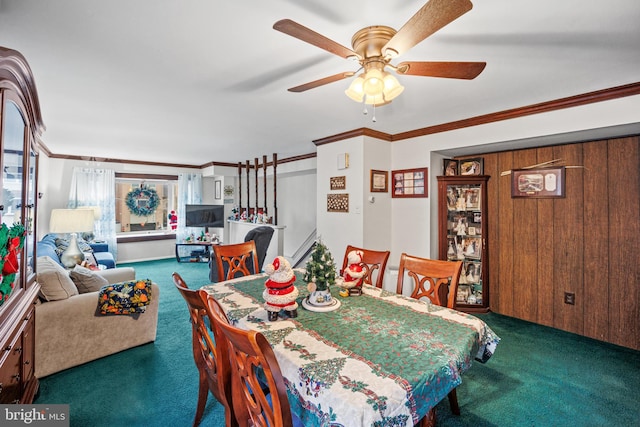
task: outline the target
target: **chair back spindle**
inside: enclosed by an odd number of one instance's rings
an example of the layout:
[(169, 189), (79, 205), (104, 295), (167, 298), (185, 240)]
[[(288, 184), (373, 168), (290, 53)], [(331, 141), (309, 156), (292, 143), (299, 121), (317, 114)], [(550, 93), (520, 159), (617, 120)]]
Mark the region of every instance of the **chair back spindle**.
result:
[(236, 244), (220, 245), (214, 245), (213, 248), (214, 259), (217, 265), (218, 282), (232, 279), (238, 277), (259, 273), (257, 249), (256, 251), (255, 241), (251, 240), (246, 242)]
[(437, 305), (450, 308), (454, 308), (457, 293), (459, 277), (462, 269), (462, 261), (447, 261), (427, 259), (414, 256), (403, 253), (401, 257), (399, 269), (396, 293), (401, 294), (404, 287), (405, 275), (410, 279), (413, 285), (411, 297), (416, 299), (427, 298), (433, 303)]

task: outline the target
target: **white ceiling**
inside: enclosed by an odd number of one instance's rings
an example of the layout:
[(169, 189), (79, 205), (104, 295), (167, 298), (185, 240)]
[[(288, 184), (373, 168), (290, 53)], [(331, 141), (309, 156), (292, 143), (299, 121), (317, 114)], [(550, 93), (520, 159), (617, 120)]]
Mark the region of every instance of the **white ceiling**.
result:
[(45, 126), (44, 143), (54, 153), (199, 165), (209, 162), (236, 162), (277, 153), (280, 158), (315, 152), (313, 140), (363, 127), (391, 134), (640, 81), (640, 0), (474, 0), (474, 8), (394, 61), (487, 61), (487, 68), (473, 81), (410, 76), (398, 76), (406, 90), (392, 104), (376, 109), (377, 123), (362, 114), (362, 106), (343, 95), (351, 80), (344, 80), (301, 93), (291, 93), (285, 89), (344, 71), (357, 71), (354, 63), (272, 29), (274, 22), (287, 17), (351, 49), (351, 35), (369, 25), (386, 25), (399, 29), (425, 2), (421, 0), (353, 0), (337, 2), (324, 0), (255, 0), (233, 1), (207, 0), (0, 0), (0, 45), (20, 51), (29, 61), (37, 83)]

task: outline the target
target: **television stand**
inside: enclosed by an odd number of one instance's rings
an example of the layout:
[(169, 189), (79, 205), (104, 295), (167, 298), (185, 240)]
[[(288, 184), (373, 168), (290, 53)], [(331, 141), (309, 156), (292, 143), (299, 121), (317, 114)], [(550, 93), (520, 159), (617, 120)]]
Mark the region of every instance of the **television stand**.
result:
[(175, 243), (175, 253), (177, 262), (208, 262), (211, 257), (211, 248), (214, 243), (210, 242), (192, 242), (188, 243)]

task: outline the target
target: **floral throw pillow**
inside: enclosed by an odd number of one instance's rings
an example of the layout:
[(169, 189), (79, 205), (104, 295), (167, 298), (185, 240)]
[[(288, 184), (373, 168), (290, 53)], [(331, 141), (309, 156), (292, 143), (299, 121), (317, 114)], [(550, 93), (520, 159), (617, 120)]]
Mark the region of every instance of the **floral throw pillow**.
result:
[(151, 302), (152, 294), (151, 280), (146, 279), (144, 280), (137, 280), (108, 285), (101, 287), (99, 294), (98, 310), (101, 315), (118, 314), (132, 314), (145, 312), (147, 306)]

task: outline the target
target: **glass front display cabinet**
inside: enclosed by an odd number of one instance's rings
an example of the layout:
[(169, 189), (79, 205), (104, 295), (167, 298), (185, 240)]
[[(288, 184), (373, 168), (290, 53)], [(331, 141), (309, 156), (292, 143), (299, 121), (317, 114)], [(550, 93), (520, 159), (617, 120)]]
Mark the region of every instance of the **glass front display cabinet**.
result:
[(456, 309), (467, 312), (489, 312), (488, 253), (487, 241), (486, 200), (486, 187), (489, 176), (483, 175), (475, 176), (437, 176), (438, 182), (439, 259), (463, 262), (456, 298)]
[(35, 257), (37, 210), (37, 178), (38, 146), (41, 134), (44, 129), (32, 74), (24, 57), (17, 51), (0, 47), (0, 171), (0, 184), (3, 190), (0, 202), (0, 271), (0, 404), (32, 404), (40, 383), (35, 375), (35, 311), (40, 287), (37, 281)]

